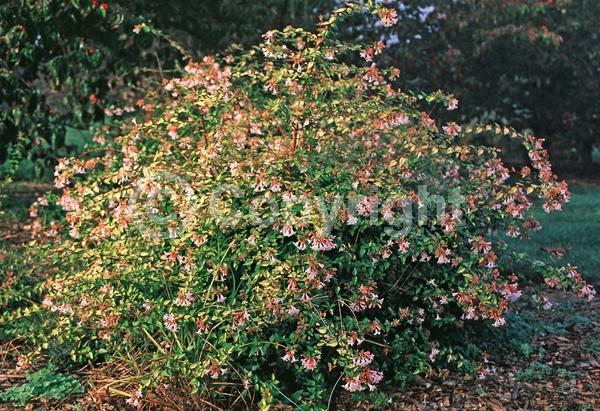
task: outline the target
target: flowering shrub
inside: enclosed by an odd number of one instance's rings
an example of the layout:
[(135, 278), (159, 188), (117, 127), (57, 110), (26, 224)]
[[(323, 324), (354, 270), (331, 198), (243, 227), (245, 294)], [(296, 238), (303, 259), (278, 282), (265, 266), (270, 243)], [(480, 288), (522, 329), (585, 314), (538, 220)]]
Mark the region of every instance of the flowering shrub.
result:
[[(395, 11), (369, 3), (365, 6), (350, 4), (334, 12), (316, 33), (290, 28), (265, 33), (262, 45), (221, 58), (188, 63), (185, 76), (166, 82), (167, 101), (139, 101), (139, 112), (108, 147), (98, 147), (100, 154), (63, 160), (57, 165), (55, 185), (63, 191), (55, 202), (64, 210), (65, 224), (53, 224), (53, 235), (63, 229), (65, 239), (50, 244), (43, 253), (50, 265), (44, 300), (32, 311), (43, 312), (46, 332), (34, 336), (42, 353), (49, 347), (77, 363), (127, 357), (147, 372), (130, 386), (129, 404), (140, 405), (149, 389), (163, 383), (182, 383), (214, 402), (252, 401), (257, 392), (263, 407), (278, 401), (309, 409), (324, 407), (342, 390), (355, 392), (375, 390), (384, 383), (398, 383), (451, 357), (443, 335), (458, 332), (464, 321), (488, 321), (500, 327), (511, 302), (519, 297), (518, 276), (502, 270), (499, 263), (505, 249), (489, 235), (501, 231), (522, 238), (540, 225), (526, 213), (539, 200), (546, 211), (558, 210), (569, 197), (567, 186), (553, 175), (541, 140), (494, 126), (467, 128), (455, 123), (439, 124), (428, 113), (457, 108), (457, 100), (445, 94), (414, 95), (395, 88), (399, 69), (380, 67), (374, 62), (382, 44), (365, 47), (337, 42), (332, 33), (343, 18), (366, 9), (378, 15), (385, 27), (396, 22)], [(497, 150), (463, 143), (463, 136), (501, 133), (523, 142), (532, 164), (517, 171), (504, 166)], [(573, 267), (555, 269), (535, 264), (550, 286), (567, 288), (590, 299), (595, 292)], [(364, 68), (344, 63), (345, 53), (361, 53), (369, 61)], [(43, 216), (54, 202), (33, 205), (32, 216)]]

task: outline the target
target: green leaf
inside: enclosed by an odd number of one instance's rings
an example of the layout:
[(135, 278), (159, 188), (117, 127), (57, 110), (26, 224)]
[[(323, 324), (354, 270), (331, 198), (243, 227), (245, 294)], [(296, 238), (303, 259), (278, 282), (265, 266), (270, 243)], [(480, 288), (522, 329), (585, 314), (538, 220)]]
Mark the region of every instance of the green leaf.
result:
[(81, 130), (70, 127), (66, 127), (65, 141), (65, 145), (77, 148), (82, 151), (86, 144), (89, 144), (92, 140), (91, 132), (87, 130)]

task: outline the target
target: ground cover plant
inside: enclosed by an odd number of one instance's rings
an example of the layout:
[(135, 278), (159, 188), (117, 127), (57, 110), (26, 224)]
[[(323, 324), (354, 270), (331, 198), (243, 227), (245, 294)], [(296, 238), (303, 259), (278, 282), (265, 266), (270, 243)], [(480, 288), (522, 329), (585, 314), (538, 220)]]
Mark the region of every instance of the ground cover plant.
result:
[[(282, 403), (302, 409), (325, 409), (344, 390), (356, 400), (374, 391), (373, 399), (386, 401), (377, 391), (380, 386), (401, 384), (433, 367), (465, 364), (452, 346), (466, 324), (479, 321), (503, 327), (506, 313), (520, 294), (519, 273), (503, 269), (502, 262), (512, 254), (494, 234), (501, 232), (523, 239), (540, 224), (527, 213), (537, 203), (547, 212), (560, 210), (571, 194), (552, 172), (541, 140), (496, 125), (463, 127), (453, 122), (438, 124), (435, 115), (456, 109), (458, 102), (451, 94), (413, 94), (395, 87), (400, 70), (375, 64), (383, 46), (341, 43), (334, 34), (347, 16), (371, 11), (385, 28), (397, 22), (396, 11), (367, 1), (367, 5), (350, 3), (334, 12), (315, 33), (293, 28), (267, 32), (260, 46), (187, 64), (185, 76), (167, 81), (164, 89), (137, 102), (138, 110), (126, 120), (117, 137), (79, 157), (59, 161), (54, 185), (62, 192), (39, 199), (30, 209), (32, 235), (39, 240), (31, 245), (32, 275), (44, 280), (26, 298), (15, 292), (3, 300), (0, 336), (31, 347), (22, 362), (48, 359), (65, 365), (102, 364), (116, 360), (127, 363), (131, 372), (119, 389), (133, 407), (153, 400), (166, 387), (185, 387), (199, 403), (230, 407)], [(530, 265), (551, 288), (567, 289), (590, 300), (596, 292), (573, 266), (555, 267), (534, 260)], [(493, 133), (522, 142), (531, 164), (516, 171), (504, 166), (498, 150), (472, 143)], [(367, 61), (359, 66), (346, 63), (356, 53)], [(19, 290), (19, 279), (2, 278)]]

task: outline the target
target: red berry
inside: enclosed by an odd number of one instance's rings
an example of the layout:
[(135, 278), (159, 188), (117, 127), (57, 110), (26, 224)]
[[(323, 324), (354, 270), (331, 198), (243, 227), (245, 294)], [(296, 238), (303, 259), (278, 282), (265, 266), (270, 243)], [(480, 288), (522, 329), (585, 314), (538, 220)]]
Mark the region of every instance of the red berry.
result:
[(108, 10), (109, 6), (108, 3), (104, 2), (101, 5), (101, 6), (105, 11)]

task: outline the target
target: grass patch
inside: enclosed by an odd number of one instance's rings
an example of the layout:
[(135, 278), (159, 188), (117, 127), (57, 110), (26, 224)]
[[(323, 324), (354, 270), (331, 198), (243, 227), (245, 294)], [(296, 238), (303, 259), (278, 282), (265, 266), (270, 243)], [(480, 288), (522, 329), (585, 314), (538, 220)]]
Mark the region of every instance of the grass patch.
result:
[(549, 262), (552, 258), (547, 249), (560, 248), (566, 251), (565, 255), (560, 261), (561, 265), (569, 263), (578, 266), (585, 278), (596, 286), (600, 285), (600, 186), (595, 187), (572, 187), (572, 199), (564, 208), (563, 212), (547, 213), (537, 209), (531, 214), (540, 221), (543, 227), (540, 231), (531, 234), (531, 241), (521, 241), (517, 239), (507, 238), (507, 242), (516, 248), (525, 252), (533, 258), (538, 258)]

